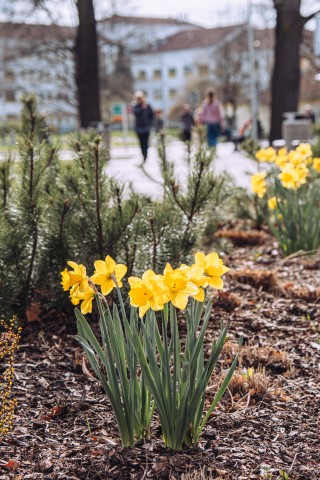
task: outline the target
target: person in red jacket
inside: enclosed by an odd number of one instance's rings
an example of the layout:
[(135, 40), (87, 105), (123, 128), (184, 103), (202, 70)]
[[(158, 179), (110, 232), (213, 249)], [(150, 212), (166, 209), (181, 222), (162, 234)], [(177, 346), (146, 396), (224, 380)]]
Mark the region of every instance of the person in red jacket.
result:
[(223, 123), (223, 116), (221, 107), (220, 103), (217, 99), (216, 93), (213, 88), (209, 88), (206, 93), (206, 98), (203, 102), (201, 106), (201, 110), (199, 118), (200, 123), (205, 124), (207, 128), (207, 142), (210, 147), (216, 147), (219, 133)]

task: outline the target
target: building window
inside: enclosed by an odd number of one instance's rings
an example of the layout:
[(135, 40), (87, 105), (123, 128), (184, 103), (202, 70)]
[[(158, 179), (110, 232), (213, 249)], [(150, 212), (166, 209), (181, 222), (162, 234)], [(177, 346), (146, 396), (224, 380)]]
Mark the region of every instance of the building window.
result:
[(175, 78), (176, 76), (176, 70), (175, 68), (171, 68), (168, 70), (168, 74), (169, 78)]
[(185, 66), (184, 69), (184, 73), (185, 77), (188, 77), (192, 75), (192, 67), (190, 66)]
[(207, 76), (209, 73), (209, 69), (208, 65), (204, 64), (200, 64), (202, 65), (198, 65), (198, 69), (200, 77), (201, 76)]
[(153, 78), (156, 80), (157, 79), (161, 79), (161, 70), (159, 69), (155, 69), (157, 70), (154, 70), (153, 74)]
[(174, 99), (175, 98), (177, 94), (177, 90), (175, 89), (170, 89), (169, 91), (169, 95), (170, 99)]
[(6, 101), (9, 102), (15, 102), (15, 92), (13, 91), (6, 91)]
[(161, 100), (162, 98), (162, 93), (161, 89), (155, 89), (153, 93), (153, 96), (155, 100)]
[(140, 80), (146, 80), (146, 72), (144, 70), (140, 70), (138, 73), (137, 79)]
[(13, 71), (5, 71), (4, 78), (5, 82), (13, 82), (14, 80), (14, 75)]

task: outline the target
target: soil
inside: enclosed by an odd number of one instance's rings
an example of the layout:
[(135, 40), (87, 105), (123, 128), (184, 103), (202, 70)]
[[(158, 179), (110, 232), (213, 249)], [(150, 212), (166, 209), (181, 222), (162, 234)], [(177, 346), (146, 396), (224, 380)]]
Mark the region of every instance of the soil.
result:
[[(320, 480), (320, 435), (319, 424), (320, 402), (320, 283), (319, 258), (299, 257), (285, 259), (281, 256), (275, 243), (269, 239), (263, 245), (235, 247), (223, 261), (233, 269), (226, 277), (224, 291), (214, 297), (214, 304), (207, 341), (217, 336), (221, 320), (229, 322), (229, 339), (224, 348), (219, 367), (208, 389), (208, 402), (236, 351), (240, 334), (244, 340), (239, 366), (222, 401), (212, 415), (196, 448), (173, 452), (163, 447), (160, 428), (155, 417), (150, 441), (130, 449), (121, 447), (110, 406), (98, 383), (92, 376), (82, 357), (82, 351), (74, 337), (75, 319), (53, 313), (41, 321), (29, 323), (24, 333), (16, 357), (14, 392), (18, 400), (13, 432), (0, 441), (0, 480), (53, 479), (57, 480), (152, 479), (287, 479)], [(249, 270), (257, 271), (258, 281), (244, 273)]]

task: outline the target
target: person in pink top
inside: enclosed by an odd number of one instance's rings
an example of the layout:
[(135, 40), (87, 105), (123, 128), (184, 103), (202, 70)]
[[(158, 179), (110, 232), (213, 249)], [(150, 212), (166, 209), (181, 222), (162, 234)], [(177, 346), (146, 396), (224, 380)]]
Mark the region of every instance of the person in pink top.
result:
[(218, 136), (223, 122), (223, 116), (220, 104), (221, 103), (217, 100), (216, 93), (212, 88), (209, 88), (206, 93), (206, 98), (203, 102), (201, 106), (201, 110), (199, 118), (200, 123), (207, 125), (207, 142), (210, 147), (216, 147), (217, 143)]

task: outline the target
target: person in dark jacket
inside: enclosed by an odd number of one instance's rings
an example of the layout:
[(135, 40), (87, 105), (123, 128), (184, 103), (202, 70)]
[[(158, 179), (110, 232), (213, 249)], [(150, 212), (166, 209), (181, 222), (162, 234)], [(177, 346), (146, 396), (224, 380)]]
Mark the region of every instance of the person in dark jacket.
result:
[(195, 123), (194, 121), (194, 117), (189, 104), (184, 104), (183, 107), (183, 112), (180, 118), (180, 119), (182, 123), (182, 128), (181, 139), (185, 142), (189, 142), (191, 141), (192, 129)]
[(135, 93), (135, 102), (133, 106), (132, 111), (135, 117), (135, 130), (139, 140), (142, 154), (143, 156), (143, 163), (146, 161), (147, 157), (149, 143), (149, 139), (150, 131), (153, 125), (154, 117), (154, 113), (151, 107), (147, 102), (144, 93), (140, 91)]

